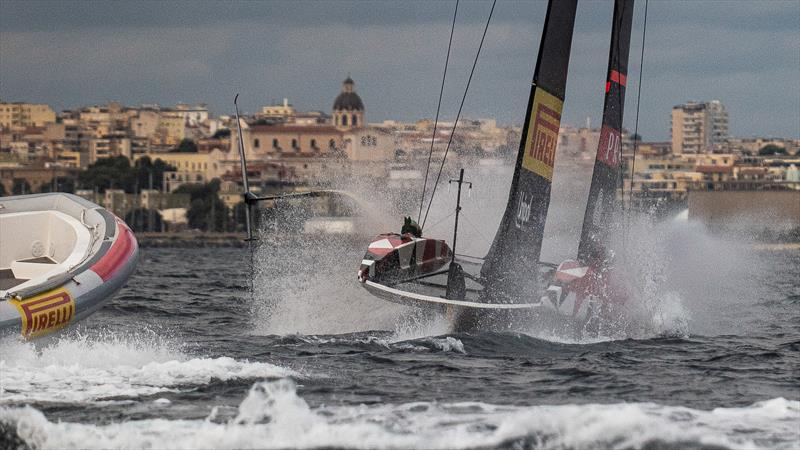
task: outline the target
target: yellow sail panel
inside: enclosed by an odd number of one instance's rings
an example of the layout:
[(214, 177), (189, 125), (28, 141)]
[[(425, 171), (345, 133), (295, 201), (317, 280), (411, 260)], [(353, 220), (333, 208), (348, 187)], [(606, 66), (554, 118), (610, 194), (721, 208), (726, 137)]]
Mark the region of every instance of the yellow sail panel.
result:
[(522, 167), (552, 182), (554, 163), (563, 106), (563, 101), (556, 97), (537, 87), (530, 117), (529, 131), (525, 145)]

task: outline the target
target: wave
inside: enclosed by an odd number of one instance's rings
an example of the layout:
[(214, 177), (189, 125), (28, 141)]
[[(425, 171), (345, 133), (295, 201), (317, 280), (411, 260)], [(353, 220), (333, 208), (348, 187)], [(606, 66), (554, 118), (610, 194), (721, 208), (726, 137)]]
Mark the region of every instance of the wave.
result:
[(295, 383), (288, 379), (255, 383), (239, 406), (237, 417), (219, 424), (212, 415), (204, 420), (174, 420), (156, 419), (97, 425), (50, 421), (35, 408), (0, 408), (0, 440), (21, 443), (36, 448), (299, 448), (326, 447), (367, 448), (434, 448), (515, 447), (552, 448), (641, 447), (660, 444), (667, 447), (716, 446), (734, 448), (795, 448), (800, 442), (796, 426), (800, 411), (800, 401), (777, 398), (738, 408), (716, 408), (709, 411), (650, 403), (520, 406), (501, 406), (477, 402), (447, 403), (416, 402), (396, 405), (324, 406), (314, 409), (298, 396)]
[(426, 337), (410, 339), (386, 332), (373, 331), (366, 333), (355, 333), (350, 335), (330, 336), (306, 336), (296, 335), (291, 338), (304, 343), (315, 345), (351, 345), (368, 347), (374, 347), (380, 350), (418, 351), (423, 352), (433, 351), (466, 353), (464, 345), (460, 339), (450, 336)]
[(123, 337), (110, 335), (99, 338), (83, 336), (56, 338), (44, 344), (23, 341), (10, 337), (0, 340), (2, 351), (0, 358), (0, 402), (79, 402), (96, 401), (109, 398), (146, 396), (161, 392), (175, 391), (184, 386), (206, 385), (215, 380), (279, 378), (288, 376), (303, 377), (298, 372), (268, 363), (237, 360), (229, 357), (210, 358), (189, 356), (180, 350), (178, 346), (149, 335)]

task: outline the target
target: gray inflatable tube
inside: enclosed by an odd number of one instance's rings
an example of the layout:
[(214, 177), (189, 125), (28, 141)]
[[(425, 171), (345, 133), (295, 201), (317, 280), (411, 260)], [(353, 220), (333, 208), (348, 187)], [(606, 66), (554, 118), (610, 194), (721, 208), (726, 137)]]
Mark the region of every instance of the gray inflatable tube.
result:
[(60, 193), (0, 197), (0, 334), (18, 333), (27, 338), (35, 338), (54, 332), (90, 315), (121, 288), (134, 271), (138, 258), (138, 244), (132, 232), (124, 222), (105, 209), (78, 196)]

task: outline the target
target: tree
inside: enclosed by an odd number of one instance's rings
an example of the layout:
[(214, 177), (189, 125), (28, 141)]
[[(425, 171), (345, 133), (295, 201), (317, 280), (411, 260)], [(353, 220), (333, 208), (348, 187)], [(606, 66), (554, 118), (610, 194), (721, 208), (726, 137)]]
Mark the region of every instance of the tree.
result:
[(152, 188), (158, 190), (163, 190), (163, 186), (164, 172), (177, 170), (175, 167), (166, 163), (162, 159), (157, 159), (153, 163), (148, 156), (144, 156), (136, 161), (135, 166), (139, 189), (149, 189), (150, 183), (150, 177), (152, 173)]
[(137, 208), (128, 212), (125, 216), (125, 222), (131, 227), (134, 232), (153, 231), (161, 231), (162, 227), (162, 216), (156, 209)]
[(197, 153), (198, 149), (196, 144), (193, 140), (188, 138), (183, 138), (175, 151), (182, 153)]
[(117, 156), (97, 160), (96, 162), (88, 167), (86, 171), (80, 173), (78, 179), (81, 186), (87, 189), (97, 189), (101, 193), (108, 189), (122, 189), (129, 193), (133, 193), (136, 182), (136, 173), (131, 167), (129, 159), (124, 156)]
[(187, 220), (190, 227), (206, 231), (221, 231), (225, 229), (227, 220), (229, 216), (228, 209), (218, 194), (220, 187), (220, 180), (215, 178), (208, 183), (202, 184), (185, 184), (176, 189), (174, 193), (184, 193), (190, 195), (190, 207), (187, 211)]
[(231, 210), (230, 223), (229, 230), (238, 231), (242, 230), (246, 230), (246, 219), (247, 215), (246, 211), (247, 207), (244, 202), (238, 202)]
[(212, 137), (214, 139), (218, 139), (228, 137), (232, 136), (231, 135), (231, 130), (226, 128), (222, 128), (217, 130)]
[(758, 154), (762, 156), (775, 155), (781, 154), (786, 155), (787, 153), (784, 147), (780, 147), (776, 145), (772, 144), (768, 144), (763, 147), (759, 150)]

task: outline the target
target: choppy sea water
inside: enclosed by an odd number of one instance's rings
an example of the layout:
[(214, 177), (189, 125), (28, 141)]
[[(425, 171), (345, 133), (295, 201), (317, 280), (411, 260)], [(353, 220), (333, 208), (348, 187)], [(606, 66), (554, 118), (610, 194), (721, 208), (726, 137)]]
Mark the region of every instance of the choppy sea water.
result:
[[(797, 448), (800, 444), (800, 283), (797, 279), (800, 256), (797, 252), (753, 253), (748, 263), (770, 269), (751, 267), (745, 285), (758, 287), (745, 293), (736, 285), (716, 299), (691, 298), (677, 290), (686, 318), (677, 330), (667, 327), (653, 335), (574, 341), (532, 324), (529, 332), (448, 334), (444, 320), (370, 298), (346, 274), (356, 270), (343, 263), (326, 273), (327, 261), (280, 262), (280, 258), (265, 259), (279, 251), (274, 246), (256, 253), (256, 263), (275, 272), (272, 277), (256, 277), (255, 295), (250, 296), (247, 249), (143, 249), (140, 268), (124, 290), (96, 315), (61, 335), (30, 343), (7, 337), (0, 342), (0, 448), (76, 448), (426, 447), (581, 448), (614, 447), (677, 448)], [(295, 272), (301, 262), (316, 276)], [(693, 303), (704, 306), (694, 315)], [(346, 254), (359, 252), (356, 244)]]
[[(800, 448), (800, 251), (754, 251), (750, 245), (709, 235), (700, 225), (680, 220), (653, 224), (633, 222), (621, 239), (622, 269), (638, 284), (636, 325), (589, 338), (576, 336), (553, 324), (534, 322), (523, 328), (504, 332), (449, 333), (445, 318), (375, 299), (359, 286), (354, 276), (370, 236), (347, 240), (336, 236), (286, 238), (265, 224), (260, 245), (253, 254), (254, 276), (250, 276), (251, 253), (246, 249), (142, 249), (139, 268), (126, 287), (95, 315), (58, 335), (27, 343), (10, 336), (0, 339), (0, 448), (276, 448), (301, 447), (392, 448)], [(508, 188), (492, 181), (509, 177), (473, 174), (477, 192), (464, 203), (458, 250), (472, 255), (484, 255), (504, 205), (487, 199), (502, 197)], [(568, 181), (555, 189), (547, 224), (544, 258), (554, 262), (574, 254), (585, 202), (586, 185)], [(427, 234), (447, 237), (452, 193), (443, 192), (426, 229)], [(383, 217), (401, 217), (396, 210)]]

